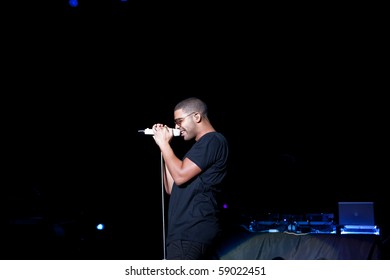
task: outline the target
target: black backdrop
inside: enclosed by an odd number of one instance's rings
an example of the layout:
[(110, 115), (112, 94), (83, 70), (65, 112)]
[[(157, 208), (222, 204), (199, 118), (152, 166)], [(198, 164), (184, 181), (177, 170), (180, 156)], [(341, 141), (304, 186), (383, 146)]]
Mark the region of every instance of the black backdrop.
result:
[[(37, 11), (36, 15), (44, 14), (44, 21), (24, 12), (18, 15), (34, 20), (20, 26), (20, 35), (9, 34), (13, 41), (6, 45), (15, 56), (5, 80), (10, 83), (5, 100), (6, 177), (3, 184), (6, 195), (6, 214), (4, 218), (10, 228), (7, 237), (17, 244), (26, 239), (17, 257), (28, 253), (23, 248), (33, 243), (19, 227), (27, 228), (31, 217), (43, 217), (44, 222), (61, 240), (72, 245), (47, 252), (59, 258), (134, 258), (157, 259), (162, 258), (162, 199), (160, 175), (160, 154), (151, 137), (140, 134), (137, 130), (150, 127), (157, 122), (172, 124), (174, 104), (187, 96), (197, 96), (209, 103), (210, 117), (216, 129), (227, 136), (231, 149), (231, 159), (225, 197), (232, 223), (239, 223), (270, 214), (337, 213), (337, 201), (374, 201), (377, 219), (386, 240), (388, 228), (385, 213), (389, 211), (383, 189), (388, 183), (386, 176), (388, 155), (386, 126), (387, 110), (382, 92), (384, 75), (375, 63), (381, 58), (380, 40), (371, 33), (359, 33), (354, 29), (345, 37), (338, 28), (327, 26), (334, 32), (330, 34), (319, 24), (321, 32), (314, 34), (311, 27), (298, 20), (291, 25), (263, 19), (261, 24), (252, 16), (242, 23), (226, 21), (226, 17), (219, 15), (225, 24), (218, 24), (217, 18), (208, 13), (201, 23), (194, 17), (179, 16), (186, 27), (170, 19), (158, 24), (151, 20), (156, 11), (141, 20), (134, 17), (135, 10), (86, 9), (77, 12), (57, 5), (53, 10)], [(191, 145), (176, 137), (173, 143), (179, 155)], [(97, 233), (92, 227), (101, 220), (106, 223), (106, 231)], [(369, 45), (360, 45), (361, 36), (371, 40)], [(101, 254), (96, 253), (100, 245), (105, 247)], [(134, 243), (141, 244), (141, 249), (134, 249)]]

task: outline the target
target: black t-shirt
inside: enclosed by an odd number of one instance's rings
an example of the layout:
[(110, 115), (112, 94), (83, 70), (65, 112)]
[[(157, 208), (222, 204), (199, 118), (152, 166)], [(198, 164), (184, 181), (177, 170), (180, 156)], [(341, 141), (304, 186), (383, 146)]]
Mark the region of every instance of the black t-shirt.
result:
[(227, 172), (228, 148), (228, 144), (226, 139), (220, 132), (210, 132), (201, 137), (184, 156), (199, 166), (202, 171), (199, 175), (188, 182), (180, 186), (174, 184), (169, 202), (167, 244), (171, 241), (176, 240), (184, 240), (193, 241), (210, 244), (218, 234), (220, 230), (220, 226), (218, 218), (219, 212), (219, 207), (217, 197), (218, 193), (222, 191), (221, 186)]

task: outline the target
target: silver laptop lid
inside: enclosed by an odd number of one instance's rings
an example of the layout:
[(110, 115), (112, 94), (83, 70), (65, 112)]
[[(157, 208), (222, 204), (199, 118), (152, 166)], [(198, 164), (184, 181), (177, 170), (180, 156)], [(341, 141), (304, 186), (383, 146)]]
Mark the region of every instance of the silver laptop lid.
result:
[(374, 212), (374, 202), (338, 202), (339, 220), (339, 225), (362, 225), (373, 226), (375, 225)]

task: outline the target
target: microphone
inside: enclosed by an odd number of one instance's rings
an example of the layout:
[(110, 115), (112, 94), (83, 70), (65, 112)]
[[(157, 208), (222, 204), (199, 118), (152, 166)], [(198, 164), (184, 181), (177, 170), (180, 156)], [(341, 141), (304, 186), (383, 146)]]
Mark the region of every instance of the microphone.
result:
[[(143, 130), (138, 130), (138, 132), (142, 132), (146, 135), (154, 135), (154, 133), (152, 129), (148, 128), (147, 128)], [(180, 129), (172, 129), (174, 137), (175, 136), (180, 136)]]

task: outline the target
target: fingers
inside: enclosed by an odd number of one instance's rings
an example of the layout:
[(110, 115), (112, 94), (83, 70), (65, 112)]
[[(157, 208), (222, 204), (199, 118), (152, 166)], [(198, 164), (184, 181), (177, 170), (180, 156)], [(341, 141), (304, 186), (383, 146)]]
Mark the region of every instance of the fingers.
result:
[(155, 124), (154, 124), (152, 128), (159, 128), (164, 127), (164, 125), (159, 123)]
[(157, 123), (158, 124), (154, 124), (152, 127), (153, 130), (155, 131), (159, 130), (163, 128), (166, 128), (168, 131), (168, 126), (163, 124)]

